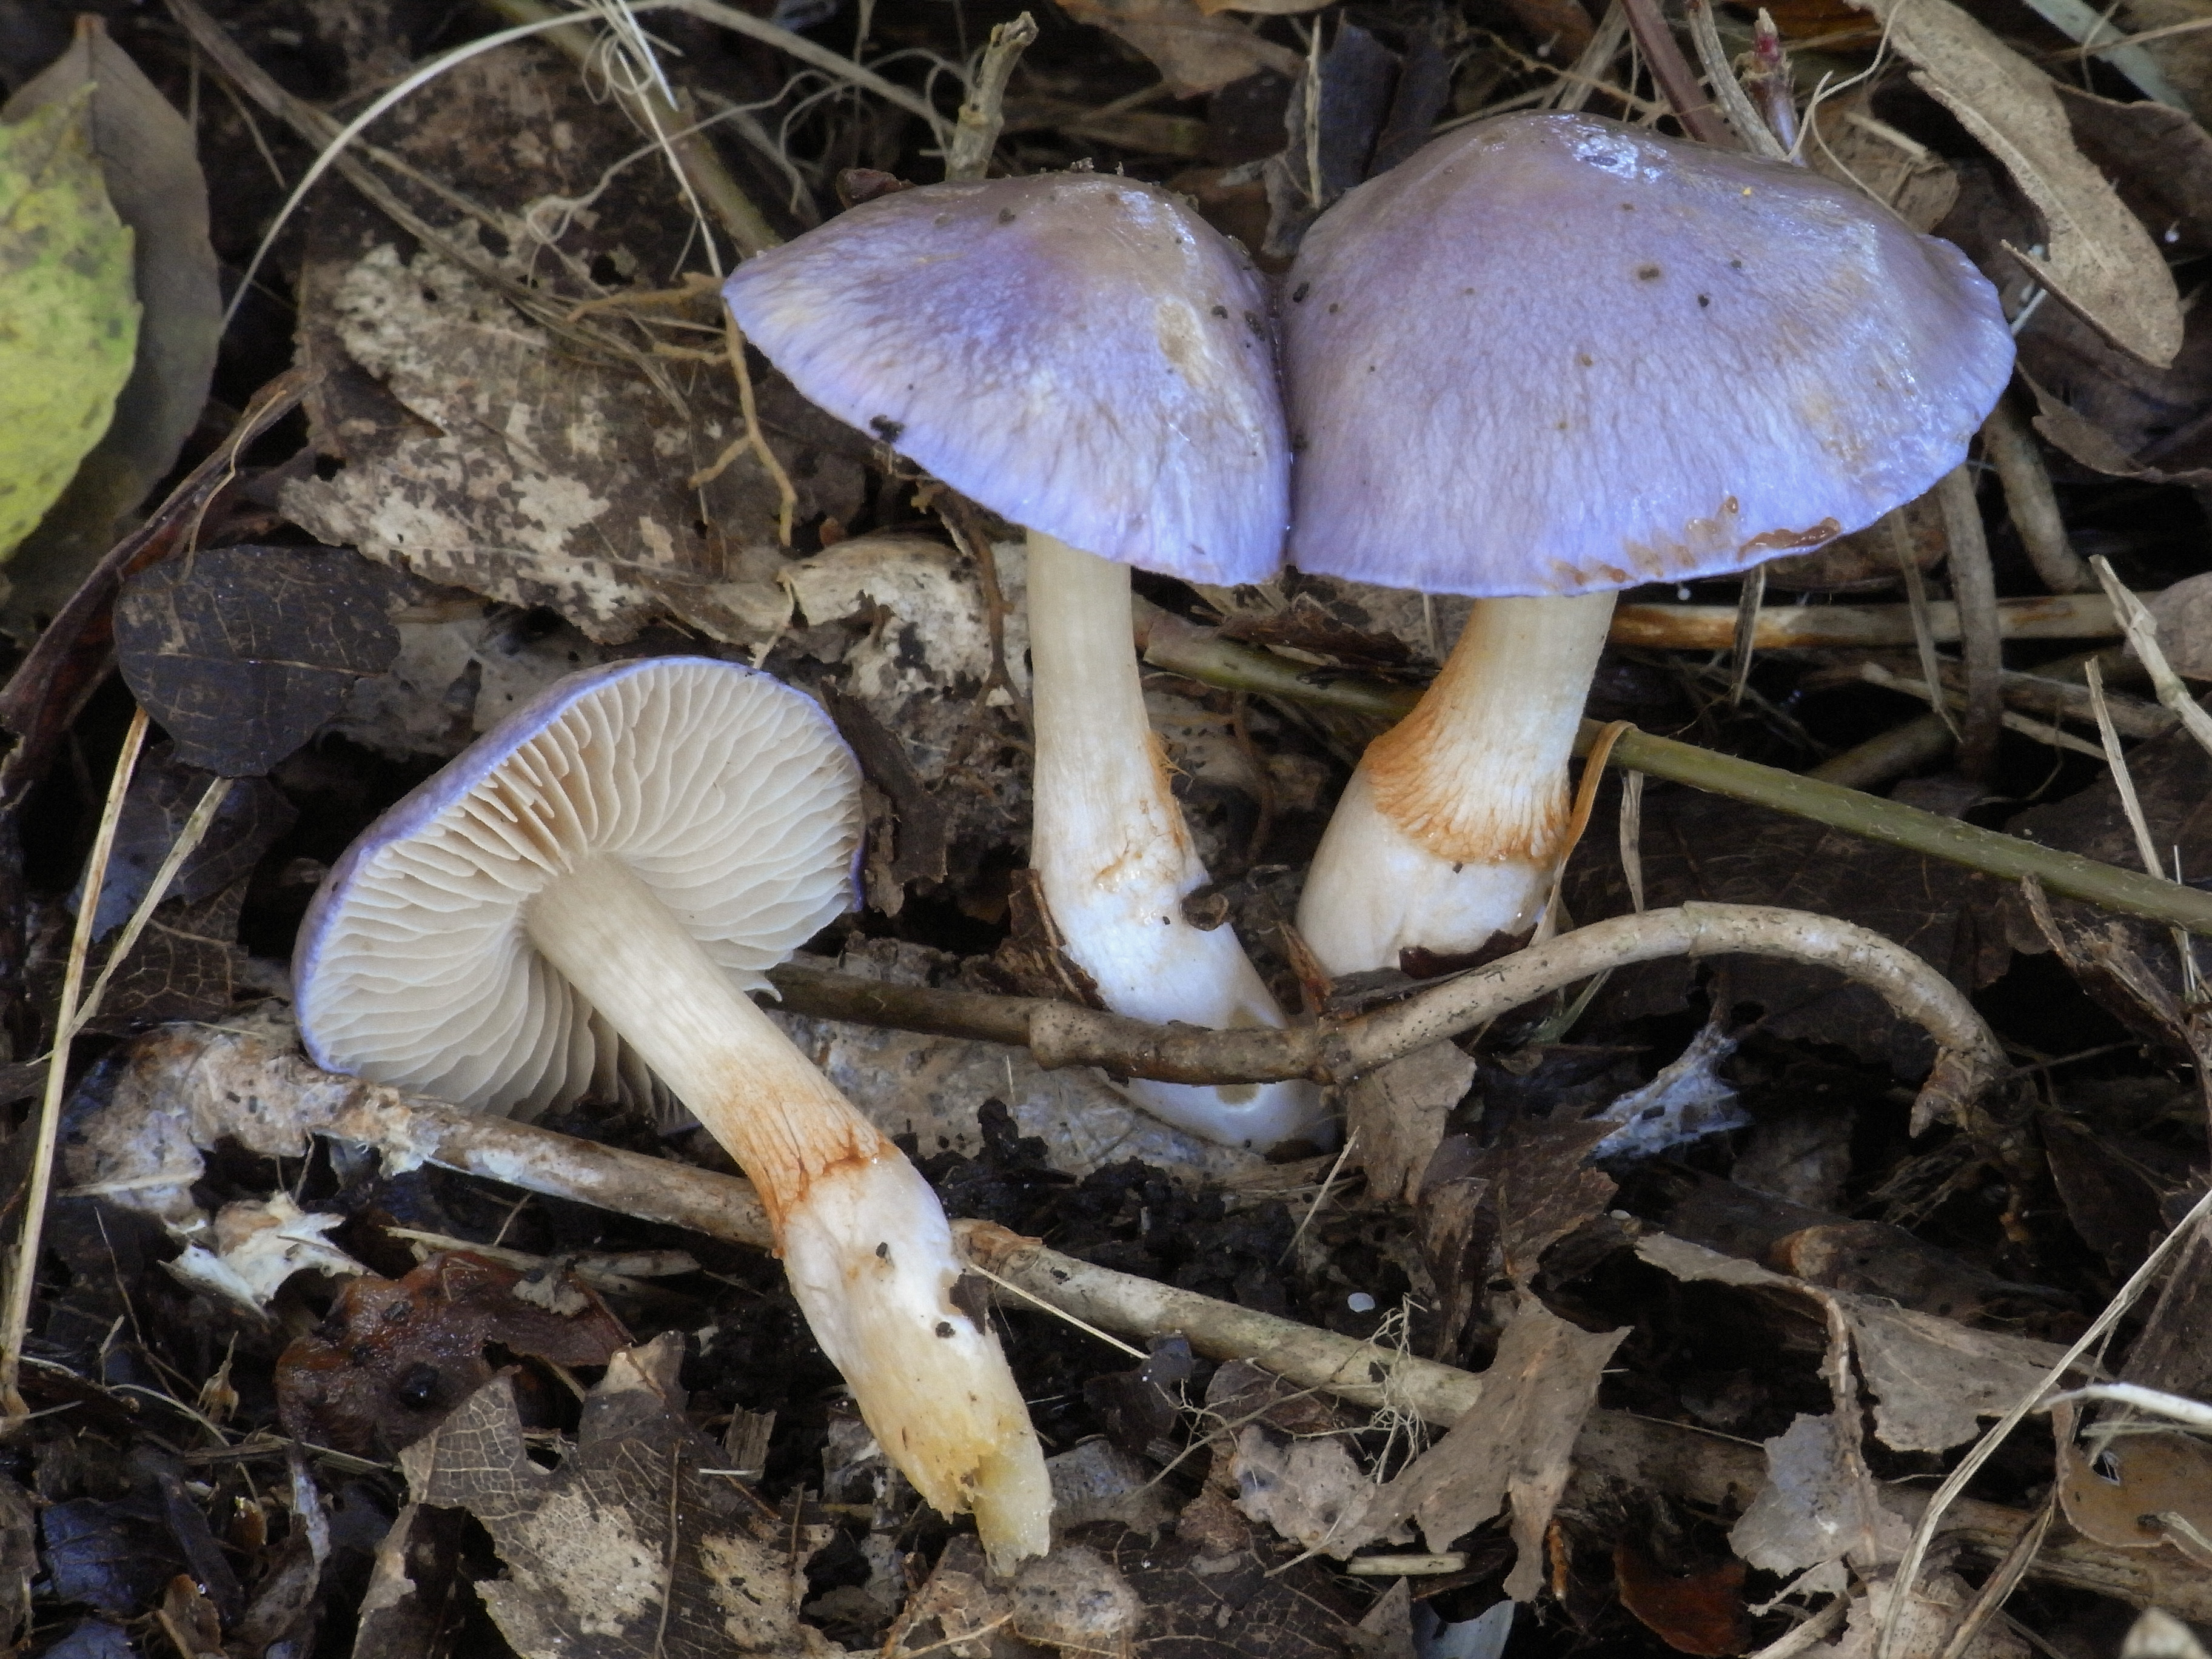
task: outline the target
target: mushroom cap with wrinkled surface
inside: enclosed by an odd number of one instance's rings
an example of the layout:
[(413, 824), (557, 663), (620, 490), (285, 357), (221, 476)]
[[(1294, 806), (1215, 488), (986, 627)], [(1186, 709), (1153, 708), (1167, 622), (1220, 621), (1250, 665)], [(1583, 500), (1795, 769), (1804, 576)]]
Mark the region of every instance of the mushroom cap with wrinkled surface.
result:
[(2009, 375), (2014, 347), (1993, 288), (1953, 246), (1912, 232), (1883, 208), (1808, 170), (1656, 136), (1592, 116), (1553, 112), (1510, 114), (1449, 134), (1344, 198), (1313, 227), (1287, 279), (1284, 348), (1297, 460), (1291, 559), (1301, 569), (1424, 590), (1484, 597), (1568, 594), (1729, 573), (1862, 526), (1926, 489), (1957, 464)]
[(532, 946), (526, 929), (528, 902), (552, 882), (597, 860), (617, 860), (660, 898), (741, 990), (763, 988), (766, 972), (855, 902), (854, 861), (860, 825), (859, 767), (825, 713), (805, 696), (741, 665), (672, 656), (624, 663), (568, 676), (511, 715), (375, 821), (330, 872), (302, 923), (295, 958), (295, 1006), (304, 1044), (319, 1066), (481, 1109), (537, 1111), (642, 1080), (616, 1033)]
[(864, 204), (788, 244), (749, 259), (724, 285), (737, 324), (806, 398), (844, 422), (877, 437), (1000, 516), (1101, 556), (1197, 581), (1260, 581), (1279, 569), (1288, 508), (1288, 453), (1264, 289), (1239, 251), (1165, 191), (1115, 176), (1065, 173), (918, 187)]

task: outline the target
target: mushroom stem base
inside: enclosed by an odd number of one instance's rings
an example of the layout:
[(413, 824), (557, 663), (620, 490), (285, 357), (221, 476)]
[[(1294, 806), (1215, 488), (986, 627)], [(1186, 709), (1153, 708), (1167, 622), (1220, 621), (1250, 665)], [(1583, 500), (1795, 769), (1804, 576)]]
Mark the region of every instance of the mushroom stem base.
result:
[(917, 1171), (735, 985), (654, 895), (619, 864), (601, 859), (556, 879), (532, 902), (526, 923), (532, 942), (632, 1047), (750, 1176), (770, 1218), (794, 1295), (823, 1348), (847, 1379), (870, 1431), (926, 1499), (948, 1516), (972, 1508), (992, 1560), (1006, 1565), (1048, 1548), (1050, 1495), (1041, 1451), (996, 1339), (953, 1300), (961, 1270), (941, 1206)]
[(1613, 611), (1613, 593), (1568, 597), (1479, 600), (1437, 678), (1406, 720), (1370, 744), (1330, 823), (1309, 876), (1297, 921), (1302, 935), (1331, 975), (1396, 967), (1409, 948), (1450, 957), (1479, 950), (1494, 936), (1525, 933), (1540, 919), (1568, 813), (1565, 769)]

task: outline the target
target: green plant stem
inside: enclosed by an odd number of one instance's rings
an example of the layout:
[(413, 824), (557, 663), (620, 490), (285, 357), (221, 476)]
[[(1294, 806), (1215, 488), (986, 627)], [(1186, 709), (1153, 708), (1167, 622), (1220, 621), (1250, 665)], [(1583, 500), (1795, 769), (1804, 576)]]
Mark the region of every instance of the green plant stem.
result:
[[(1966, 866), (2011, 882), (2034, 876), (2047, 890), (2202, 935), (2212, 936), (2212, 895), (1831, 783), (1632, 729), (1621, 735), (1609, 763), (1805, 818), (1926, 856)], [(1138, 618), (1139, 647), (1151, 665), (1212, 684), (1394, 722), (1411, 708), (1420, 690), (1302, 665), (1148, 608)], [(1584, 754), (1601, 727), (1585, 720), (1576, 750)]]

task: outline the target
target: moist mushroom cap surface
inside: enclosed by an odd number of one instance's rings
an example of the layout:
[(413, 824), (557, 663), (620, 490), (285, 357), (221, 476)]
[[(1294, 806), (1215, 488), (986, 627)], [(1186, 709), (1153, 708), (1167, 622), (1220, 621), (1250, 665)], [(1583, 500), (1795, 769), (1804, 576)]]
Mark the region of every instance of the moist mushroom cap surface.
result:
[(1286, 517), (1288, 458), (1263, 287), (1232, 246), (1163, 190), (1114, 176), (1066, 173), (915, 188), (860, 205), (793, 242), (748, 260), (724, 286), (738, 325), (811, 402), (880, 440), (1006, 519), (1101, 556), (1200, 581), (1263, 580), (1279, 568)]
[(611, 1085), (623, 1059), (619, 1038), (530, 943), (527, 904), (550, 884), (602, 860), (618, 861), (655, 894), (742, 990), (760, 988), (767, 970), (856, 901), (854, 866), (860, 831), (859, 769), (825, 713), (808, 698), (762, 673), (714, 659), (660, 657), (571, 675), (514, 714), (377, 820), (330, 872), (302, 924), (295, 963), (295, 1001), (302, 1039), (318, 1065), (476, 1107), (540, 1109)]
[(1480, 596), (1565, 594), (1726, 573), (1855, 530), (1927, 489), (1956, 464), (2008, 377), (2014, 347), (1994, 290), (1955, 247), (1911, 231), (1882, 208), (1807, 170), (1654, 136), (1591, 116), (1511, 114), (1449, 134), (1348, 195), (1315, 224), (1285, 283), (1285, 355), (1297, 462), (1291, 558), (1301, 568), (1427, 591)]

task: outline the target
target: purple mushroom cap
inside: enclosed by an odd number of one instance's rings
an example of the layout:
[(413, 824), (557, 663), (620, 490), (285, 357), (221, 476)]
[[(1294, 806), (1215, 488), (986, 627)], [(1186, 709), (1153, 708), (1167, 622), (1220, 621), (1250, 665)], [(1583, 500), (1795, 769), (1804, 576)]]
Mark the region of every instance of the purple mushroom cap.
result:
[(1914, 233), (1880, 206), (1807, 170), (1666, 138), (1579, 113), (1516, 113), (1433, 141), (1401, 167), (1352, 191), (1315, 225), (1288, 279), (1284, 354), (1298, 459), (1291, 556), (1299, 568), (1434, 592), (1481, 596), (1567, 594), (1728, 573), (1856, 530), (1929, 488), (1957, 463), (2009, 376), (2014, 346), (1993, 288), (1954, 246)]
[(1236, 248), (1164, 191), (1115, 176), (1066, 173), (916, 188), (864, 204), (791, 243), (748, 260), (724, 286), (736, 322), (805, 396), (845, 422), (871, 433), (1001, 516), (1101, 556), (1189, 579), (1224, 584), (1263, 580), (1279, 568), (1288, 507), (1289, 459), (1263, 288)]

